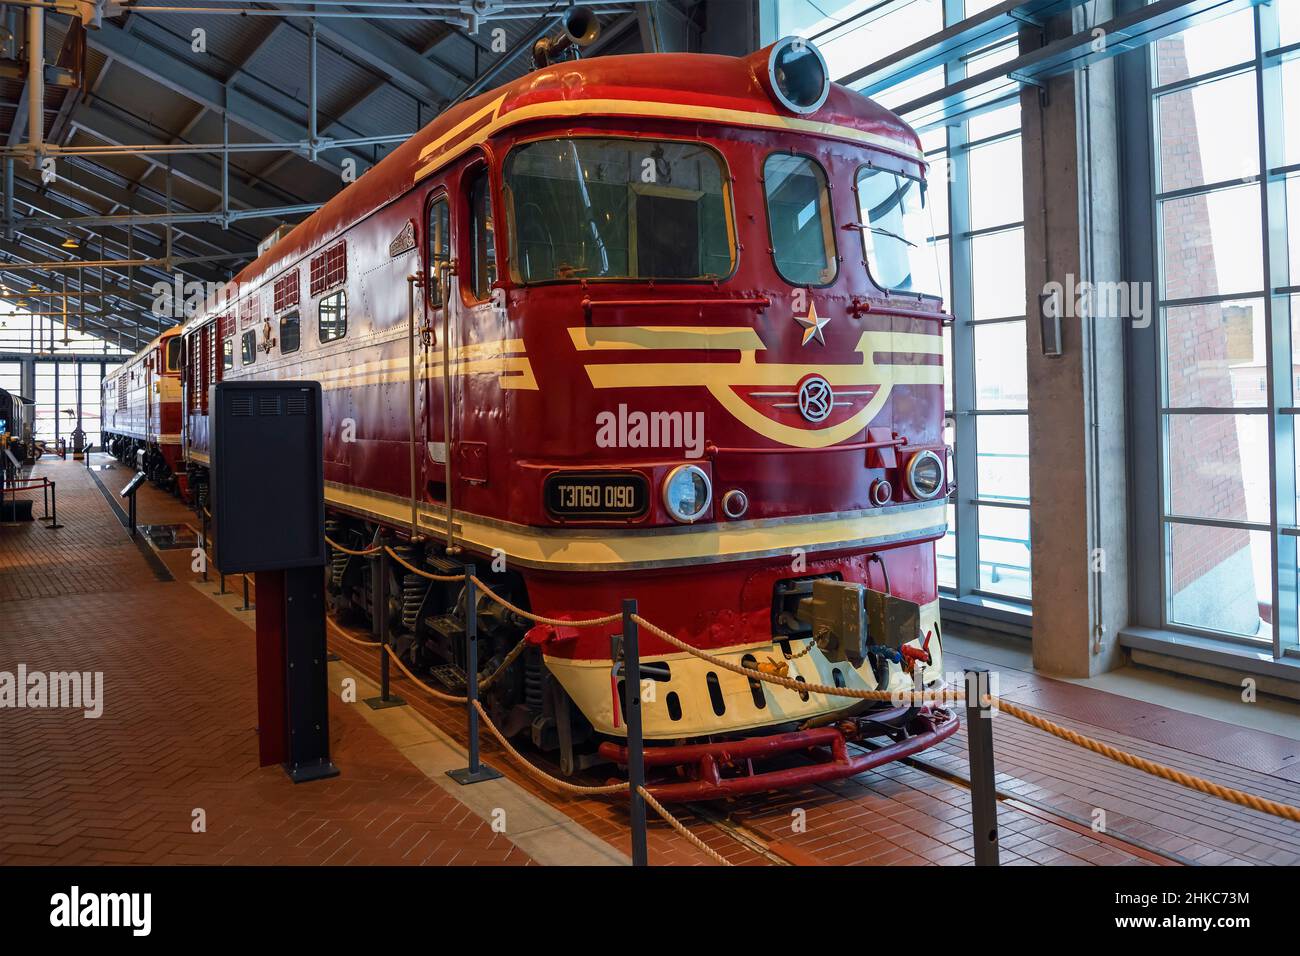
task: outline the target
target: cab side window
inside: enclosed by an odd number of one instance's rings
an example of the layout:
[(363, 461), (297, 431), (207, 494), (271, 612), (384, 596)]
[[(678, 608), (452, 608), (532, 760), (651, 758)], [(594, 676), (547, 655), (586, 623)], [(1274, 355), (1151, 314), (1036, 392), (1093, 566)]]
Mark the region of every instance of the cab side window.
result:
[(223, 341), (222, 371), (228, 371), (234, 369), (234, 343), (233, 338), (228, 338)]
[(488, 168), (484, 166), (473, 171), (467, 192), (470, 216), (469, 223), (469, 289), (476, 300), (483, 301), (491, 297), (491, 289), (497, 278), (493, 213), (490, 195)]
[(247, 366), (253, 364), (256, 359), (256, 329), (251, 329), (243, 334), (241, 341), (241, 366)]
[(438, 308), (443, 304), (442, 271), (450, 257), (450, 243), (449, 239), (450, 221), (449, 202), (444, 198), (440, 198), (430, 205), (427, 231), (428, 247), (427, 259), (429, 270), (428, 284), (430, 305)]

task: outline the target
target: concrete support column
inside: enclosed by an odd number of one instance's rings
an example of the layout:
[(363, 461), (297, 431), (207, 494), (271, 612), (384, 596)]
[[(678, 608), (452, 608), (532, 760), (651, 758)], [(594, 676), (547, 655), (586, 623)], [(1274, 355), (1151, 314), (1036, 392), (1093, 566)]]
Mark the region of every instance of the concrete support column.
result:
[(20, 381), (19, 392), (23, 397), (35, 398), (35, 359), (31, 356), (24, 356), (19, 359), (20, 365)]
[[(1128, 616), (1128, 545), (1124, 400), (1124, 328), (1129, 319), (1107, 307), (1107, 296), (1079, 297), (1081, 285), (1123, 282), (1116, 95), (1113, 60), (1083, 71), (1052, 79), (1043, 90), (1027, 85), (1022, 93), (1027, 323), (1027, 344), (1034, 665), (1043, 672), (1081, 678), (1116, 667), (1121, 659), (1116, 637)], [(1061, 306), (1062, 355), (1052, 358), (1043, 354), (1043, 300), (1054, 291)], [(1087, 22), (1082, 8), (1052, 20), (1046, 30), (1048, 39), (1064, 36), (1110, 17), (1110, 0), (1103, 0)], [(1021, 34), (1022, 53), (1044, 43), (1043, 31), (1026, 27)]]

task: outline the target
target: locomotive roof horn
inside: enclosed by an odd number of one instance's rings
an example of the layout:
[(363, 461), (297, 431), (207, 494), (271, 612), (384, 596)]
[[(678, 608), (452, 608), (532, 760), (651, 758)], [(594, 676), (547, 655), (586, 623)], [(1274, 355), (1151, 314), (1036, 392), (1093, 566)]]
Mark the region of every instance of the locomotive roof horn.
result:
[(593, 44), (600, 35), (601, 27), (596, 14), (587, 7), (573, 5), (562, 15), (560, 23), (562, 30), (557, 36), (540, 38), (533, 46), (533, 57), (535, 66), (540, 69), (570, 56), (577, 57), (579, 49)]

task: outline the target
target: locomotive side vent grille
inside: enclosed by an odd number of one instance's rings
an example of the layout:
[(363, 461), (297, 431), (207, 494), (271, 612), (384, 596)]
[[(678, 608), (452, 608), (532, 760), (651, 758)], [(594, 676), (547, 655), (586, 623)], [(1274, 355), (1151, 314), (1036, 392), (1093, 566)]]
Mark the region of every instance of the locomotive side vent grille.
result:
[(258, 404), (258, 414), (264, 416), (276, 416), (281, 414), (281, 406), (280, 397), (275, 395), (264, 395), (259, 397)]
[(236, 396), (232, 398), (231, 407), (231, 414), (236, 417), (252, 417), (253, 413), (251, 396)]
[(286, 413), (289, 415), (306, 415), (307, 411), (307, 399), (305, 395), (300, 394), (288, 396)]

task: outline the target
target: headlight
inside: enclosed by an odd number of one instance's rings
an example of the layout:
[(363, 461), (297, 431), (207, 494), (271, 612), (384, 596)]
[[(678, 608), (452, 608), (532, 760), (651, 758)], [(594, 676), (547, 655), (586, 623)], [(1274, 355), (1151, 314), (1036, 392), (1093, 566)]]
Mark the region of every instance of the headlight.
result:
[(935, 497), (943, 487), (944, 475), (943, 463), (935, 452), (926, 450), (913, 455), (907, 464), (906, 474), (908, 490), (915, 498), (926, 500)]
[(785, 108), (800, 114), (812, 113), (824, 104), (830, 89), (829, 71), (820, 51), (810, 42), (800, 37), (787, 37), (773, 44), (768, 59), (768, 82), (775, 97)]
[(668, 475), (663, 484), (663, 498), (665, 507), (674, 519), (680, 522), (691, 523), (705, 515), (711, 503), (711, 484), (707, 475), (702, 469), (694, 465), (680, 465), (673, 469)]

